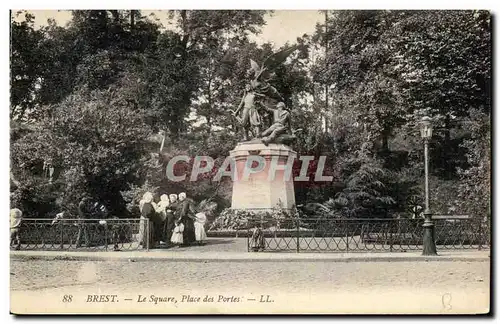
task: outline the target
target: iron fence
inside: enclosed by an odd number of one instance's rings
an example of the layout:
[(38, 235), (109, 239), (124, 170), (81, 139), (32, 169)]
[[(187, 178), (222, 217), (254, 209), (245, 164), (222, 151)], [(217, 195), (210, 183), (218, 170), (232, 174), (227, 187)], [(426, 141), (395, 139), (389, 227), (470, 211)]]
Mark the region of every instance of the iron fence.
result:
[[(249, 220), (248, 239), (248, 250), (251, 250), (252, 234), (255, 228), (261, 228), (263, 237), (263, 251), (327, 252), (356, 252), (379, 251), (383, 252), (421, 250), (423, 239), (423, 219), (358, 219), (294, 218), (282, 219), (259, 218)], [(438, 250), (465, 249), (487, 249), (490, 245), (490, 234), (489, 225), (478, 219), (434, 219), (435, 229), (435, 240)]]
[(94, 219), (88, 219), (84, 221), (76, 219), (64, 219), (52, 224), (53, 219), (23, 219), (19, 231), (19, 240), (16, 242), (11, 239), (11, 247), (20, 250), (76, 250), (109, 251), (149, 249), (149, 219), (108, 219), (104, 220)]

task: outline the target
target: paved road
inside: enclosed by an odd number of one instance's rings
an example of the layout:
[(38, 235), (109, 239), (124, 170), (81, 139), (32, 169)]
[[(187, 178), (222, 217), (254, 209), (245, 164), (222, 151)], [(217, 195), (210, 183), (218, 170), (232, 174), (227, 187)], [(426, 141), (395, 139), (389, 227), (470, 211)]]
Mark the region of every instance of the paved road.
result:
[[(51, 305), (61, 311), (63, 295), (70, 294), (80, 302), (78, 311), (129, 311), (133, 309), (122, 302), (115, 304), (84, 304), (88, 294), (117, 294), (122, 298), (131, 298), (135, 309), (146, 312), (191, 312), (195, 311), (254, 312), (251, 299), (258, 299), (269, 294), (275, 302), (261, 304), (254, 311), (299, 312), (303, 311), (322, 312), (483, 312), (488, 310), (489, 298), (489, 262), (348, 262), (344, 263), (316, 262), (222, 262), (211, 261), (189, 262), (150, 261), (144, 262), (110, 261), (69, 261), (11, 260), (11, 281), (12, 299), (14, 306), (22, 301), (23, 307), (32, 303), (27, 301), (42, 298), (53, 300)], [(202, 296), (209, 295), (237, 296), (246, 303), (216, 303), (205, 309), (208, 304), (180, 303), (174, 308), (161, 308), (153, 303), (137, 304), (138, 294), (160, 296), (175, 295), (179, 302), (183, 295)]]

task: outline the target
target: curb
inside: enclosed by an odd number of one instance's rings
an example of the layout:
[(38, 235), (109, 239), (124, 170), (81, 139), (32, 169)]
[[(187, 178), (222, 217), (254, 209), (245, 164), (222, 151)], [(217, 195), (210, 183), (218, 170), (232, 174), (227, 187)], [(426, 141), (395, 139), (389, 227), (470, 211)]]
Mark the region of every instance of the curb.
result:
[(226, 253), (210, 254), (206, 253), (200, 253), (197, 255), (188, 256), (176, 254), (148, 255), (135, 255), (90, 253), (86, 255), (67, 253), (48, 254), (11, 252), (10, 256), (11, 260), (21, 260), (25, 261), (32, 260), (63, 261), (115, 261), (130, 262), (153, 261), (194, 262), (275, 262), (283, 261), (290, 262), (401, 262), (488, 262), (491, 260), (489, 256), (481, 255), (443, 255), (433, 256), (411, 255), (375, 255), (359, 255), (331, 254), (327, 255), (323, 254), (294, 254), (282, 255), (262, 253), (243, 255), (239, 253), (236, 255), (229, 255)]

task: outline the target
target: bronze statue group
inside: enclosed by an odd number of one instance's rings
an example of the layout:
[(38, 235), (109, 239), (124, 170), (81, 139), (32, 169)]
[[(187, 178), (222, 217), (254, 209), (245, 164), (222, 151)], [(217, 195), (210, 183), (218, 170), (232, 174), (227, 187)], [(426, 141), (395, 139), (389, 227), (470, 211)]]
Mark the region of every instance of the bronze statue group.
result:
[[(285, 105), (283, 97), (279, 93), (269, 82), (273, 69), (286, 60), (287, 57), (297, 49), (296, 47), (290, 47), (273, 54), (265, 60), (261, 67), (254, 61), (250, 59), (251, 67), (248, 73), (254, 77), (247, 83), (240, 103), (236, 110), (232, 111), (235, 118), (243, 130), (243, 142), (253, 141), (260, 142), (266, 145), (273, 143), (280, 143), (287, 144), (292, 142), (296, 139), (296, 135), (301, 129), (292, 130), (290, 116), (291, 118), (290, 108)], [(271, 114), (271, 124), (262, 131), (262, 127), (264, 127), (263, 119), (259, 111)]]
[[(140, 242), (144, 247), (154, 248), (160, 245), (165, 245), (171, 247), (189, 246), (195, 244), (201, 246), (206, 239), (205, 224), (207, 220), (206, 214), (208, 211), (200, 211), (200, 206), (196, 206), (195, 202), (184, 193), (166, 195), (168, 194), (162, 194), (158, 203), (154, 202), (152, 193), (146, 192), (139, 204), (139, 208), (141, 213), (141, 226), (140, 230), (141, 236)], [(148, 224), (150, 230), (146, 231), (146, 223)], [(148, 218), (148, 222), (143, 221)]]

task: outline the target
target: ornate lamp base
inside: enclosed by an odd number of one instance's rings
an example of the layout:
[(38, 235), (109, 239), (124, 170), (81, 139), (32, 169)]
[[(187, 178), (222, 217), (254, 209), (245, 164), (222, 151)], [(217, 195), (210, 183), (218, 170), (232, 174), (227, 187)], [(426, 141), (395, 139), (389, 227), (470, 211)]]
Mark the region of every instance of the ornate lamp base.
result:
[(423, 226), (423, 251), (422, 255), (437, 255), (437, 252), (435, 243), (434, 224), (431, 219), (431, 214), (429, 213), (425, 213), (424, 211), (425, 219)]

